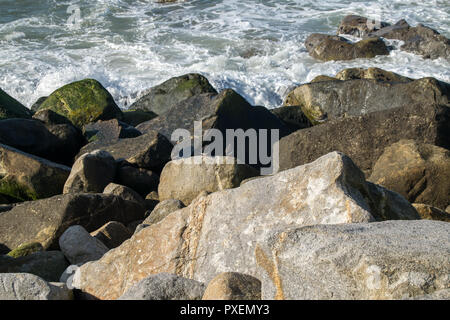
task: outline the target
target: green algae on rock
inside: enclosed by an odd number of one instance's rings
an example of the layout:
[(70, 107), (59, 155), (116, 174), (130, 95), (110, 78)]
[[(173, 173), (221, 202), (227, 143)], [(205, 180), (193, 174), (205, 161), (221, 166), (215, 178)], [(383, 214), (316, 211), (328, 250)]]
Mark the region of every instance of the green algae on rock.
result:
[(115, 102), (110, 93), (97, 81), (93, 79), (86, 79), (68, 84), (54, 91), (40, 106), (38, 110), (49, 109), (57, 113), (66, 117), (76, 126), (81, 127), (85, 124), (99, 120), (107, 120), (115, 118), (122, 119), (122, 112)]

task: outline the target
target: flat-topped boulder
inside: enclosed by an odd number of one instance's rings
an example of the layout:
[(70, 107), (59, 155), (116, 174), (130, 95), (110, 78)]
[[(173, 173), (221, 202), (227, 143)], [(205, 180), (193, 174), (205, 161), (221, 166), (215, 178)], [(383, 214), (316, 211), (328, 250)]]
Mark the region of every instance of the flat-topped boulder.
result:
[[(388, 219), (419, 219), (418, 214), (404, 198), (381, 187), (366, 183), (363, 173), (357, 168), (349, 158), (339, 153), (333, 152), (312, 163), (279, 173), (275, 175), (250, 181), (237, 188), (220, 191), (204, 196), (200, 196), (187, 207), (173, 212), (160, 222), (151, 225), (137, 233), (130, 239), (104, 255), (100, 260), (83, 265), (74, 276), (74, 286), (95, 297), (102, 299), (116, 299), (137, 282), (153, 274), (164, 272), (172, 273), (206, 283), (222, 272), (239, 272), (255, 276), (258, 268), (255, 256), (256, 245), (265, 239), (267, 235), (275, 230), (318, 224), (333, 224), (367, 222)], [(118, 270), (127, 270), (126, 274)]]
[[(450, 84), (439, 81), (433, 78), (424, 78), (406, 82), (378, 81), (365, 79), (355, 79), (344, 81), (327, 81), (304, 84), (298, 87), (288, 94), (283, 105), (292, 106), (298, 106), (309, 120), (314, 124), (321, 123), (328, 120), (350, 116), (357, 116), (366, 114), (371, 112), (392, 109), (414, 104), (435, 104), (450, 105)], [(346, 77), (343, 71), (339, 76)], [(378, 70), (378, 74), (383, 73)], [(346, 71), (347, 74), (352, 71)]]

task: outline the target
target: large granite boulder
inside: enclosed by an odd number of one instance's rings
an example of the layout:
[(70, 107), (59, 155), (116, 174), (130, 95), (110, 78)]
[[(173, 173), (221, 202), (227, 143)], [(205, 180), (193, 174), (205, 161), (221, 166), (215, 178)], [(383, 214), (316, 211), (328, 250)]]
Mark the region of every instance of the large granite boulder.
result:
[(432, 78), (424, 78), (418, 80), (406, 82), (393, 82), (377, 81), (365, 79), (356, 79), (345, 81), (328, 81), (304, 84), (298, 87), (288, 94), (283, 105), (292, 106), (298, 106), (303, 112), (313, 125), (329, 120), (342, 117), (363, 115), (371, 112), (392, 109), (414, 104), (437, 104), (450, 105), (450, 84), (445, 83)]
[(118, 300), (201, 300), (202, 297), (205, 290), (205, 286), (204, 284), (194, 280), (181, 277), (174, 274), (162, 273), (153, 275), (146, 278), (137, 283), (127, 290)]
[(431, 293), (448, 288), (450, 284), (449, 241), (450, 224), (443, 222), (420, 220), (418, 221), (393, 221), (340, 225), (321, 225), (276, 231), (264, 241), (258, 244), (255, 253), (259, 269), (255, 274), (262, 282), (263, 299), (344, 299), (355, 300), (404, 299)]
[(450, 151), (446, 149), (429, 144), (420, 143), (413, 140), (401, 140), (387, 147), (374, 166), (371, 175), (368, 180), (402, 194), (406, 199), (412, 203), (421, 203), (430, 205), (445, 210), (450, 203)]
[(99, 120), (122, 119), (122, 113), (120, 109), (116, 104), (110, 93), (97, 81), (93, 79), (85, 79), (68, 84), (56, 90), (40, 105), (39, 110), (49, 109), (69, 119), (75, 125), (80, 128), (85, 124)]
[(227, 157), (219, 157), (197, 156), (196, 157), (184, 158), (174, 160), (166, 164), (161, 174), (158, 189), (159, 200), (162, 201), (170, 199), (177, 199), (187, 205), (203, 191), (211, 192), (238, 187), (243, 180), (259, 175), (259, 172), (254, 168), (244, 164), (238, 164), (235, 158)]
[(77, 288), (100, 299), (115, 299), (122, 295), (129, 287), (152, 274), (166, 272), (207, 283), (220, 272), (239, 272), (255, 276), (257, 268), (255, 253), (258, 243), (266, 238), (268, 234), (276, 230), (318, 224), (356, 223), (387, 219), (419, 219), (417, 212), (405, 199), (382, 188), (367, 184), (362, 173), (346, 155), (335, 152), (324, 156), (312, 163), (279, 173), (275, 175), (250, 181), (238, 188), (225, 190), (198, 198), (187, 207), (169, 214), (165, 219), (142, 230), (120, 246), (110, 251), (97, 261), (85, 264), (75, 273), (74, 280)]
[(95, 150), (95, 151), (83, 154), (82, 156), (77, 159), (73, 166), (69, 176), (64, 186), (64, 193), (102, 193), (105, 187), (110, 183), (114, 181), (117, 165), (114, 158), (107, 152), (102, 150)]
[(336, 150), (349, 155), (356, 164), (369, 176), (374, 165), (386, 147), (402, 139), (413, 139), (421, 143), (432, 144), (446, 148), (450, 148), (450, 107), (445, 105), (413, 104), (398, 108), (375, 112), (360, 116), (342, 118), (331, 121), (309, 128), (297, 131), (281, 139), (279, 144), (280, 160), (280, 170), (292, 168), (313, 161), (323, 155)]
[(379, 55), (389, 55), (389, 50), (383, 40), (377, 37), (369, 38), (353, 43), (342, 37), (323, 34), (313, 33), (305, 40), (305, 45), (311, 57), (323, 61), (351, 60), (361, 58), (373, 58)]
[(0, 300), (73, 300), (73, 293), (63, 284), (49, 283), (37, 276), (26, 273), (10, 273), (6, 274), (0, 274)]
[(159, 115), (163, 114), (182, 101), (193, 96), (205, 93), (217, 94), (216, 90), (212, 87), (207, 79), (203, 76), (199, 74), (188, 74), (172, 78), (160, 84), (145, 91), (142, 96), (135, 103), (130, 106), (130, 109), (134, 110), (147, 111), (153, 112)]
[(85, 141), (79, 130), (68, 124), (63, 124), (49, 125), (45, 124), (39, 120), (31, 119), (8, 119), (4, 120), (0, 120), (0, 142), (23, 151), (61, 164), (72, 165), (75, 156)]
[(161, 134), (154, 130), (149, 130), (144, 134), (134, 138), (111, 140), (100, 140), (89, 143), (81, 149), (77, 157), (80, 157), (83, 153), (91, 152), (98, 149), (106, 151), (112, 155), (117, 160), (124, 160), (137, 167), (157, 171), (161, 171), (164, 166), (170, 159), (173, 146), (169, 140)]
[(27, 108), (0, 88), (0, 120), (11, 118), (31, 118), (32, 112)]
[(69, 265), (62, 252), (60, 251), (40, 251), (24, 256), (15, 258), (5, 255), (0, 255), (0, 274), (5, 273), (29, 273), (40, 277), (47, 281), (59, 281), (61, 275)]
[(53, 248), (58, 248), (58, 239), (69, 226), (76, 225), (80, 225), (90, 232), (95, 230), (111, 220), (127, 223), (144, 218), (144, 207), (133, 201), (127, 201), (118, 196), (101, 194), (65, 194), (46, 199), (30, 202), (26, 202), (15, 206), (10, 210), (0, 214), (0, 243), (10, 248), (15, 248), (21, 244), (32, 242), (39, 242), (43, 245), (44, 249)]
[(62, 193), (64, 184), (70, 173), (70, 168), (21, 151), (5, 145), (0, 144), (0, 195), (13, 203), (30, 200), (34, 200), (51, 197)]

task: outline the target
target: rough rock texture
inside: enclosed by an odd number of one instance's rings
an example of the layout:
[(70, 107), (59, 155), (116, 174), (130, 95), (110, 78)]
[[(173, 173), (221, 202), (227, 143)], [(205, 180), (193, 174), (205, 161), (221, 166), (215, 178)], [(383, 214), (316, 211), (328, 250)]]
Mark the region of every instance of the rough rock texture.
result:
[(181, 277), (174, 274), (162, 273), (153, 275), (146, 278), (137, 283), (127, 290), (118, 300), (201, 300), (203, 294), (205, 290), (205, 285), (197, 281)]
[(218, 275), (212, 280), (209, 283), (201, 300), (261, 300), (261, 281), (252, 276), (235, 272), (226, 272)]
[(68, 266), (69, 265), (62, 252), (60, 251), (44, 251), (40, 252), (36, 252), (26, 256), (15, 258), (5, 255), (0, 257), (0, 273), (29, 273), (40, 277), (47, 281), (59, 281), (61, 275)]
[(113, 157), (108, 152), (101, 150), (94, 150), (96, 151), (84, 154), (77, 159), (73, 166), (69, 176), (64, 186), (64, 193), (102, 193), (106, 186), (114, 180), (116, 173), (116, 163)]
[(172, 143), (162, 135), (153, 130), (150, 130), (139, 137), (109, 141), (100, 140), (92, 142), (82, 148), (77, 157), (79, 157), (84, 153), (99, 149), (109, 152), (116, 160), (124, 160), (140, 168), (143, 168), (151, 170), (160, 171), (163, 167), (170, 159), (171, 152), (173, 147)]
[(386, 82), (408, 82), (413, 81), (413, 79), (388, 71), (375, 67), (371, 67), (366, 69), (362, 68), (350, 68), (342, 70), (336, 74), (335, 79), (342, 80), (365, 79), (369, 79)]
[(72, 292), (68, 288), (61, 284), (56, 284), (48, 283), (37, 276), (25, 273), (11, 273), (7, 274), (0, 274), (0, 300), (72, 300), (73, 298)]
[(109, 249), (100, 240), (90, 235), (82, 226), (76, 225), (68, 228), (59, 239), (59, 245), (62, 251), (71, 264), (83, 264), (89, 261), (99, 260)]
[(24, 243), (35, 242), (39, 242), (43, 245), (44, 249), (51, 248), (57, 248), (59, 238), (67, 228), (73, 225), (80, 225), (90, 232), (95, 230), (111, 220), (127, 223), (144, 218), (144, 209), (142, 205), (131, 201), (127, 201), (118, 196), (101, 194), (67, 194), (56, 196), (50, 198), (21, 204), (15, 206), (10, 210), (0, 214), (0, 243), (10, 248), (15, 248)]
[(86, 137), (91, 141), (102, 140), (111, 141), (115, 141), (118, 139), (132, 138), (140, 136), (141, 132), (129, 125), (116, 119), (112, 119), (110, 120), (106, 120), (104, 121), (100, 120), (94, 123), (90, 123), (83, 126), (83, 132)]
[(143, 229), (162, 220), (166, 217), (171, 213), (185, 207), (185, 205), (179, 200), (171, 199), (170, 199), (159, 202), (151, 212), (149, 216), (140, 224), (139, 224), (135, 230), (136, 233)]
[(279, 173), (275, 175), (250, 181), (238, 188), (213, 193), (205, 197), (199, 197), (188, 207), (172, 213), (163, 220), (144, 229), (125, 242), (119, 247), (110, 251), (100, 260), (83, 265), (76, 273), (77, 283), (76, 287), (100, 299), (115, 299), (122, 295), (129, 287), (152, 274), (167, 272), (207, 283), (220, 272), (237, 272), (254, 275), (256, 270), (255, 249), (258, 242), (264, 240), (268, 233), (276, 230), (315, 224), (327, 224), (369, 222), (378, 219), (419, 219), (417, 212), (406, 200), (400, 197), (394, 208), (390, 207), (389, 194), (387, 190), (380, 188), (386, 192), (384, 199), (379, 199), (380, 194), (374, 194), (371, 187), (365, 182), (363, 174), (348, 157), (335, 152), (325, 156), (310, 164)]
[(90, 235), (99, 240), (104, 244), (110, 249), (116, 248), (121, 245), (121, 244), (132, 236), (132, 234), (126, 226), (119, 222), (115, 221), (111, 221), (95, 231)]
[(144, 169), (136, 168), (132, 166), (128, 165), (121, 165), (117, 171), (116, 180), (117, 183), (128, 187), (135, 191), (140, 195), (144, 197), (151, 192), (157, 190), (159, 182), (159, 176), (152, 171)]
[(444, 290), (439, 290), (432, 292), (432, 293), (420, 296), (416, 296), (412, 298), (407, 299), (410, 300), (450, 300), (450, 289), (442, 289)]
[(43, 251), (43, 249), (42, 245), (38, 242), (31, 242), (33, 243), (29, 243), (21, 245), (14, 249), (10, 251), (7, 255), (11, 257), (16, 258), (27, 256), (33, 253)]
[(311, 56), (316, 59), (324, 61), (351, 60), (359, 58), (373, 58), (378, 55), (389, 55), (389, 51), (384, 41), (377, 37), (369, 38), (352, 43), (342, 37), (323, 34), (313, 33), (306, 39), (305, 44), (306, 48)]
[(131, 109), (145, 111), (150, 111), (160, 115), (168, 111), (172, 107), (182, 101), (193, 96), (205, 93), (217, 94), (216, 90), (212, 87), (206, 78), (199, 74), (187, 74), (177, 77), (171, 78), (163, 83), (151, 88), (145, 92), (142, 97), (137, 100), (134, 104), (130, 106)]
[(0, 120), (4, 119), (13, 118), (31, 118), (32, 113), (29, 109), (24, 106), (19, 102), (13, 98), (0, 88)]
[(66, 124), (52, 125), (46, 125), (41, 121), (33, 119), (8, 119), (4, 120), (0, 120), (0, 142), (28, 153), (62, 164), (71, 165), (76, 154), (84, 143), (84, 138), (79, 131), (71, 125)]
[(413, 206), (417, 211), (422, 219), (431, 220), (443, 221), (450, 222), (450, 214), (446, 212), (443, 210), (433, 207), (429, 205), (425, 204), (414, 203)]
[(8, 199), (12, 202), (19, 202), (29, 200), (34, 200), (51, 197), (62, 193), (65, 182), (70, 173), (70, 168), (21, 151), (17, 149), (1, 144), (0, 145), (0, 195)]
[(443, 222), (420, 220), (418, 221), (389, 221), (369, 224), (329, 225), (311, 226), (283, 231), (281, 230), (270, 236), (255, 250), (256, 260), (260, 267), (258, 275), (262, 283), (263, 299), (400, 299), (423, 295), (450, 287), (450, 265), (448, 257), (450, 252), (450, 244), (449, 240), (450, 224)]
[(211, 192), (238, 187), (242, 180), (259, 175), (258, 171), (247, 165), (237, 163), (236, 159), (229, 157), (219, 157), (197, 156), (196, 157), (176, 159), (170, 162), (165, 166), (161, 174), (158, 189), (159, 200), (178, 199), (188, 206), (200, 192), (204, 191)]
[(450, 105), (449, 101), (450, 97), (450, 84), (444, 83), (432, 78), (424, 78), (418, 80), (407, 82), (392, 82), (376, 81), (364, 79), (357, 79), (345, 81), (331, 81), (311, 83), (302, 85), (293, 90), (286, 98), (284, 104), (290, 106), (299, 106), (303, 112), (313, 125), (329, 120), (342, 117), (363, 115), (371, 112), (391, 109), (414, 104), (437, 104)]
[(389, 39), (396, 39), (404, 41), (404, 43), (400, 48), (401, 50), (420, 55), (426, 59), (434, 59), (439, 58), (450, 59), (450, 40), (435, 30), (421, 24), (419, 24), (415, 27), (411, 27), (405, 20), (401, 20), (394, 25), (386, 27), (372, 33), (372, 36), (377, 36)]
[(450, 110), (449, 106), (429, 105), (408, 105), (401, 108), (369, 113), (363, 116), (342, 118), (306, 129), (300, 130), (280, 140), (279, 148), (280, 156), (280, 171), (310, 162), (325, 154), (336, 150), (346, 154), (369, 176), (374, 165), (386, 147), (402, 139), (413, 139), (419, 142), (432, 144), (446, 148), (450, 148)]
[(99, 120), (106, 120), (115, 118), (122, 119), (122, 113), (120, 109), (116, 104), (112, 96), (97, 80), (90, 79), (83, 80), (71, 83), (60, 88), (53, 92), (40, 106), (38, 110), (49, 109), (69, 119), (76, 126), (81, 127), (85, 124)]
[(368, 180), (402, 194), (406, 199), (412, 203), (421, 203), (430, 205), (443, 210), (450, 204), (450, 151), (430, 144), (419, 143), (413, 140), (401, 140), (386, 148), (373, 167), (372, 173)]
[(348, 15), (342, 20), (338, 28), (337, 34), (345, 34), (352, 35), (358, 37), (362, 37), (367, 36), (373, 32), (385, 27), (391, 25), (385, 22), (368, 19), (368, 18), (356, 15)]
[(111, 194), (122, 197), (124, 199), (130, 201), (132, 201), (143, 204), (144, 203), (144, 199), (136, 192), (132, 189), (128, 187), (121, 185), (113, 183), (109, 183), (105, 188), (103, 191), (104, 194)]

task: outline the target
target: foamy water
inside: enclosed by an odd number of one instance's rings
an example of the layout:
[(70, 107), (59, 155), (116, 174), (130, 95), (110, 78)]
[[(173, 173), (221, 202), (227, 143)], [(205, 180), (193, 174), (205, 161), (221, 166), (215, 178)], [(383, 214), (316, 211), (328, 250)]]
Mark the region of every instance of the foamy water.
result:
[[(334, 0), (209, 0), (186, 1), (174, 4), (162, 4), (141, 0), (94, 0), (68, 1), (46, 0), (0, 0), (0, 87), (29, 107), (40, 97), (47, 95), (62, 85), (85, 78), (96, 78), (112, 93), (119, 106), (126, 108), (134, 101), (141, 91), (175, 76), (195, 71), (206, 76), (217, 89), (233, 88), (255, 105), (264, 105), (270, 108), (280, 105), (290, 87), (310, 81), (319, 74), (334, 75), (343, 68), (376, 66), (414, 78), (430, 76), (450, 83), (450, 63), (442, 59), (426, 60), (419, 56), (395, 50), (390, 55), (368, 60), (360, 59), (348, 62), (319, 62), (309, 57), (303, 43), (309, 33), (318, 32), (334, 34), (342, 18), (349, 14), (358, 14), (394, 23), (404, 17), (412, 26), (422, 22), (450, 38), (450, 2), (446, 0), (401, 1), (397, 0), (366, 1)], [(81, 23), (79, 29), (69, 24), (71, 16)], [(74, 4), (80, 8), (80, 21), (72, 9)]]

